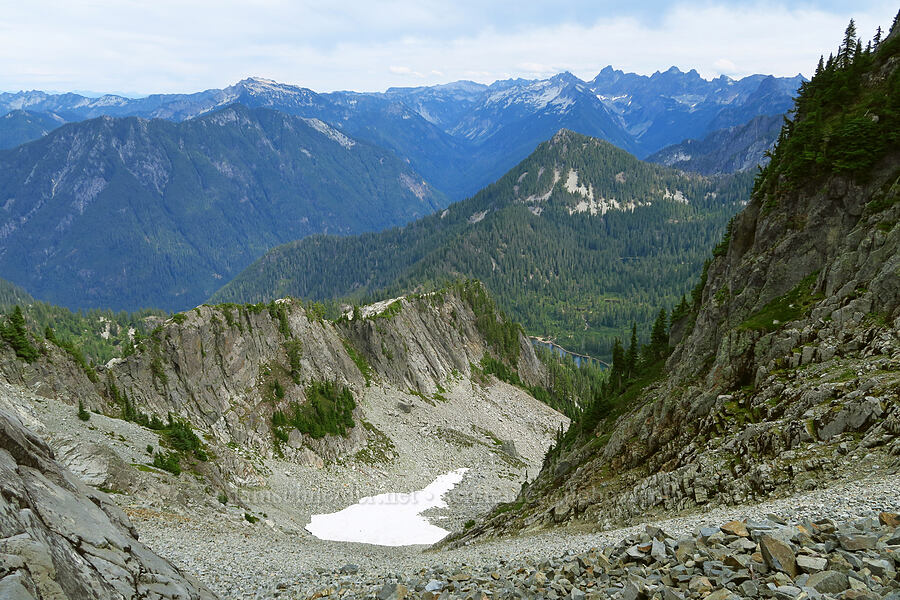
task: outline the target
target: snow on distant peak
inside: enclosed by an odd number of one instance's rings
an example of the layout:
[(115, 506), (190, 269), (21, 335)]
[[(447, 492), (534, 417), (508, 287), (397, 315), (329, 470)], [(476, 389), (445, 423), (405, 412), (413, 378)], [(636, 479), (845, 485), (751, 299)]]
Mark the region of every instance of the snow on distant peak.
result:
[(555, 79), (532, 82), (524, 86), (515, 86), (495, 92), (486, 99), (486, 104), (494, 104), (502, 108), (507, 108), (513, 105), (519, 105), (528, 107), (534, 110), (541, 110), (552, 105), (557, 111), (562, 112), (569, 106), (574, 104), (574, 100), (564, 92), (568, 86), (567, 82)]
[(303, 120), (314, 129), (336, 142), (345, 148), (349, 149), (356, 145), (356, 142), (337, 130), (317, 118), (304, 118)]

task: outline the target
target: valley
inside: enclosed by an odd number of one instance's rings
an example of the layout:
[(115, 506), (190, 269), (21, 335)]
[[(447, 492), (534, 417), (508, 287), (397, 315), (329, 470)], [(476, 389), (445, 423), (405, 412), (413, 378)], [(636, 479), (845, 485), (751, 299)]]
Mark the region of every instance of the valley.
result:
[(702, 78), (695, 70), (636, 75), (606, 67), (590, 82), (572, 75), (324, 94), (258, 77), (197, 93), (91, 97), (39, 92), (1, 93), (0, 170), (0, 288), (0, 598), (15, 600), (375, 599), (380, 600), (900, 600), (900, 15), (864, 46), (852, 19), (836, 51), (820, 60), (813, 77)]

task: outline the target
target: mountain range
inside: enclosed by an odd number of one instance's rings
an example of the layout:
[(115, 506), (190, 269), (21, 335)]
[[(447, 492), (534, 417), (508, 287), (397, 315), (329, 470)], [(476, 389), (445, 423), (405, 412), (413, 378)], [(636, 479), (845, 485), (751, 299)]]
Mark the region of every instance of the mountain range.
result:
[(768, 163), (766, 153), (773, 147), (784, 122), (784, 115), (762, 115), (752, 119), (747, 123), (712, 132), (700, 140), (689, 139), (662, 149), (649, 156), (646, 160), (682, 170), (701, 173), (705, 175), (750, 171)]
[(804, 79), (801, 75), (784, 78), (756, 75), (734, 80), (724, 76), (707, 81), (693, 70), (685, 73), (675, 68), (645, 76), (605, 67), (592, 81), (583, 81), (567, 72), (545, 80), (506, 80), (487, 85), (464, 81), (421, 88), (392, 88), (382, 93), (337, 92), (320, 94), (309, 89), (258, 78), (245, 79), (231, 86), (189, 94), (156, 94), (137, 99), (111, 95), (91, 99), (77, 94), (49, 94), (37, 91), (0, 94), (0, 111), (26, 110), (72, 121), (104, 116), (135, 116), (181, 121), (202, 115), (233, 103), (270, 108), (294, 115), (319, 119), (353, 137), (379, 145), (406, 159), (426, 180), (453, 200), (470, 196), (526, 157), (536, 146), (562, 128), (605, 139), (641, 157), (689, 138), (700, 139), (713, 131), (742, 124), (759, 115), (781, 115), (790, 107), (792, 96)]
[(4, 198), (0, 248), (0, 273), (38, 298), (76, 308), (97, 307), (132, 310), (144, 306), (175, 310), (197, 305), (271, 246), (318, 232), (352, 233), (384, 229), (430, 213), (447, 202), (405, 162), (386, 150), (349, 137), (317, 119), (294, 117), (277, 111), (236, 104), (184, 122), (157, 119), (101, 117), (60, 127), (37, 141), (0, 152), (0, 197)]

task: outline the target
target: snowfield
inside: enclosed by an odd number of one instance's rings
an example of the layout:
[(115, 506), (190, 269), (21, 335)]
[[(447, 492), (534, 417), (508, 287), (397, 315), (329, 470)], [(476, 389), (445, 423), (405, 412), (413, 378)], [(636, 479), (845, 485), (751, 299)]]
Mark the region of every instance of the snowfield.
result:
[(422, 544), (433, 544), (444, 538), (449, 532), (432, 524), (421, 513), (434, 508), (447, 508), (443, 496), (459, 483), (468, 469), (462, 468), (441, 475), (424, 489), (408, 493), (389, 493), (363, 498), (356, 503), (336, 513), (313, 515), (305, 529), (321, 540), (365, 543), (386, 546), (400, 546)]

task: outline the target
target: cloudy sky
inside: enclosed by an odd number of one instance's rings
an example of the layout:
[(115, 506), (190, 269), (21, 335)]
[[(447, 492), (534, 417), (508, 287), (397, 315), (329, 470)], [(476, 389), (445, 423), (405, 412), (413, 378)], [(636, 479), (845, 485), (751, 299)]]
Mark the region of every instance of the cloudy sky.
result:
[(165, 0), (32, 0), (6, 3), (0, 15), (0, 91), (29, 89), (114, 91), (119, 93), (186, 92), (224, 86), (254, 74), (323, 91), (345, 89), (377, 92), (391, 86), (427, 85), (463, 79), (486, 82), (512, 77), (538, 78), (567, 70), (583, 78), (592, 78), (604, 65), (646, 74), (674, 65), (684, 70), (695, 68), (705, 77), (767, 73), (779, 75), (809, 74), (819, 55), (835, 49), (851, 16), (856, 19), (861, 37), (869, 39), (878, 25), (889, 27), (897, 11), (896, 1), (873, 0), (800, 2), (715, 0), (614, 2), (603, 0), (559, 0), (544, 2), (519, 0)]

